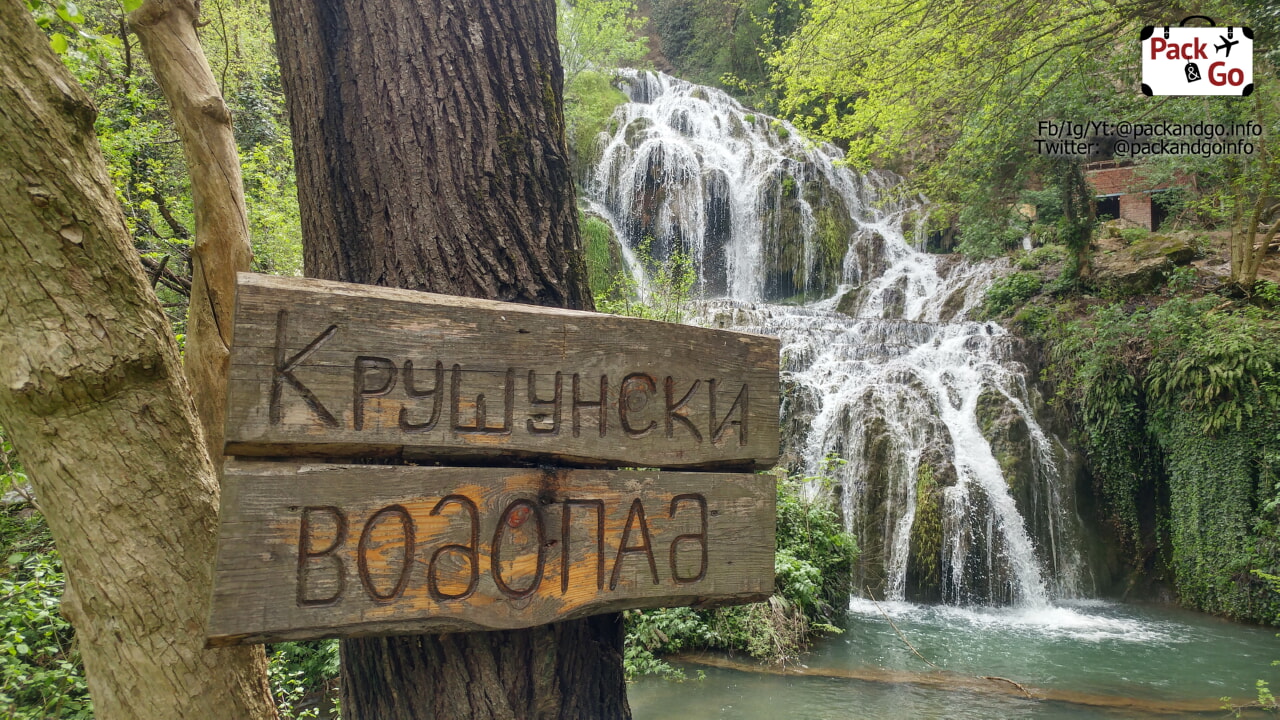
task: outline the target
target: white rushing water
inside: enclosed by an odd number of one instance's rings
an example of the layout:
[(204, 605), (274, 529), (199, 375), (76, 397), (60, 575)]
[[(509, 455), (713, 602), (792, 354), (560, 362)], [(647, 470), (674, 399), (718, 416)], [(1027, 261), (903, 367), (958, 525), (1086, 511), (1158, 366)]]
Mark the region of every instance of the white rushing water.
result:
[(848, 461), (828, 470), (838, 481), (847, 523), (860, 541), (860, 583), (891, 599), (1047, 607), (1053, 598), (1079, 595), (1084, 580), (1063, 448), (1039, 426), (1015, 340), (996, 323), (967, 320), (1000, 267), (920, 252), (919, 229), (908, 242), (904, 228), (922, 228), (922, 201), (894, 191), (898, 179), (887, 173), (859, 174), (840, 164), (840, 150), (806, 141), (790, 124), (748, 110), (721, 92), (653, 73), (632, 73), (623, 86), (633, 101), (620, 107), (601, 142), (601, 159), (588, 186), (593, 210), (608, 220), (624, 243), (629, 264), (639, 274), (636, 250), (645, 246), (659, 259), (678, 249), (692, 257), (704, 297), (697, 323), (777, 336), (782, 341), (786, 460), (810, 473), (823, 472), (829, 454)]

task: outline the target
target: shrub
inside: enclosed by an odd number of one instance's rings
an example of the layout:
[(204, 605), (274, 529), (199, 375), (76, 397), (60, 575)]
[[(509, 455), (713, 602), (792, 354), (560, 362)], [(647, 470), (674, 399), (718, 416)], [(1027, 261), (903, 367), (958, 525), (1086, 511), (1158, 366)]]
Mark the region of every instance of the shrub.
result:
[(1003, 316), (1011, 309), (1023, 303), (1035, 295), (1041, 290), (1043, 283), (1040, 274), (1032, 272), (1015, 272), (997, 279), (987, 289), (981, 313), (981, 317), (990, 318)]
[(1189, 607), (1254, 622), (1274, 622), (1280, 610), (1280, 599), (1260, 577), (1280, 573), (1280, 525), (1275, 512), (1280, 503), (1280, 325), (1275, 316), (1250, 305), (1224, 312), (1219, 298), (1174, 298), (1153, 309), (1136, 311), (1121, 304), (1096, 309), (1090, 316), (1051, 329), (1048, 350), (1052, 363), (1045, 375), (1056, 385), (1058, 397), (1071, 411), (1108, 517), (1128, 548), (1159, 547), (1160, 571), (1171, 572), (1181, 602)]
[(1039, 247), (1018, 256), (1016, 264), (1020, 270), (1027, 271), (1038, 269), (1044, 266), (1065, 260), (1068, 254), (1066, 248), (1052, 244)]
[(71, 625), (60, 613), (60, 604), (65, 580), (59, 556), (39, 515), (24, 516), (11, 508), (0, 515), (0, 548), (4, 563), (0, 570), (0, 632), (0, 716), (17, 720), (43, 720), (47, 718), (92, 719), (93, 711)]
[(1150, 231), (1140, 227), (1132, 227), (1119, 230), (1120, 237), (1126, 244), (1131, 245), (1138, 243), (1144, 240), (1150, 235)]
[(776, 520), (775, 593), (767, 602), (703, 611), (681, 608), (627, 612), (626, 663), (628, 678), (651, 673), (673, 679), (684, 679), (683, 672), (661, 659), (662, 655), (691, 649), (710, 648), (742, 652), (770, 662), (792, 662), (819, 632), (841, 632), (836, 625), (846, 613), (857, 550), (854, 538), (843, 527), (831, 489), (830, 469), (841, 460), (829, 459), (816, 476), (779, 476)]
[[(321, 716), (321, 706), (326, 698), (331, 698), (336, 690), (340, 667), (338, 641), (333, 639), (309, 642), (288, 642), (272, 645), (269, 649), (268, 678), (280, 717), (284, 720), (307, 718), (317, 718)], [(336, 697), (331, 700), (336, 706)]]

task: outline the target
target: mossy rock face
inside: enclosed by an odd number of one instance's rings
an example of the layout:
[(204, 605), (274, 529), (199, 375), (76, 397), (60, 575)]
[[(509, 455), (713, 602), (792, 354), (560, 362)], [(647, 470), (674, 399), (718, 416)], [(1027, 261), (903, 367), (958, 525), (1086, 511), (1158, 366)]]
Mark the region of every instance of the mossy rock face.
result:
[(581, 182), (587, 178), (600, 159), (599, 135), (604, 131), (611, 135), (617, 130), (617, 120), (612, 116), (617, 107), (628, 100), (627, 96), (612, 84), (612, 78), (602, 73), (586, 72), (580, 74), (570, 86), (565, 89), (565, 104), (564, 109), (572, 168), (576, 178)]
[[(955, 486), (959, 480), (952, 460), (953, 456), (953, 450), (947, 441), (935, 441), (928, 446), (922, 454), (919, 463), (920, 467), (928, 466), (932, 482), (942, 488)], [(945, 435), (945, 427), (935, 434)]]
[(872, 233), (868, 235), (856, 238), (850, 251), (852, 255), (851, 260), (850, 277), (846, 279), (856, 285), (861, 285), (868, 281), (877, 277), (886, 269), (887, 265), (884, 254), (886, 243), (883, 237), (877, 233)]
[(779, 466), (800, 470), (804, 464), (805, 443), (814, 417), (821, 406), (821, 399), (816, 388), (797, 382), (785, 373), (781, 382), (781, 417), (782, 453), (778, 462)]
[(633, 148), (637, 146), (643, 133), (645, 133), (654, 125), (650, 119), (644, 117), (640, 117), (632, 120), (625, 129), (624, 140), (627, 145)]
[[(915, 516), (911, 527), (906, 578), (904, 593), (907, 601), (937, 603), (943, 600), (943, 488), (937, 481), (935, 468), (927, 462), (922, 462), (917, 469)], [(955, 475), (954, 468), (948, 465), (953, 484)]]
[[(1049, 555), (1054, 546), (1055, 518), (1051, 517), (1052, 505), (1045, 479), (1038, 474), (1031, 433), (1026, 420), (1005, 396), (992, 388), (987, 388), (979, 395), (976, 412), (980, 428), (990, 445), (1018, 511), (1035, 546), (1037, 557), (1042, 564), (1050, 564), (1054, 561)], [(1061, 492), (1070, 494), (1069, 488), (1063, 488)]]
[(844, 293), (837, 302), (835, 307), (835, 311), (852, 317), (857, 317), (863, 303), (863, 288), (859, 287), (854, 287)]
[(743, 122), (734, 114), (730, 113), (728, 116), (728, 132), (730, 136), (736, 139), (741, 139), (747, 134)]
[(806, 284), (803, 217), (802, 210), (793, 192), (788, 196), (787, 189), (789, 184), (794, 187), (795, 178), (783, 171), (778, 171), (762, 188), (760, 200), (762, 227), (762, 257), (765, 267), (765, 299), (773, 301), (795, 297), (803, 294)]
[(886, 562), (889, 538), (885, 535), (894, 522), (889, 516), (890, 493), (896, 453), (892, 436), (885, 420), (876, 416), (865, 426), (866, 438), (862, 454), (862, 467), (866, 470), (859, 483), (858, 515), (852, 519), (855, 535), (858, 539), (859, 547), (857, 580), (859, 587), (869, 587), (878, 595), (883, 592), (887, 577)]
[(849, 213), (842, 199), (829, 194), (814, 204), (816, 225), (814, 241), (816, 245), (815, 262), (813, 273), (816, 283), (808, 294), (811, 299), (826, 297), (833, 293), (843, 279), (844, 260), (854, 229)]
[[(801, 181), (791, 172), (779, 171), (772, 182), (767, 183), (761, 193), (763, 236), (763, 255), (766, 268), (765, 297), (772, 301), (787, 299), (804, 302), (827, 297), (834, 293), (842, 280), (844, 259), (853, 230), (853, 223), (842, 199), (818, 180)], [(806, 234), (805, 205), (813, 217), (812, 234)], [(796, 169), (803, 177), (809, 170), (802, 166)]]
[(708, 171), (704, 183), (704, 211), (705, 225), (703, 235), (703, 252), (701, 272), (701, 284), (697, 289), (703, 296), (716, 297), (728, 294), (728, 267), (727, 246), (732, 237), (732, 204), (730, 183), (726, 173), (718, 168)]
[(939, 319), (943, 322), (951, 322), (956, 320), (960, 315), (964, 308), (966, 297), (966, 289), (962, 287), (953, 291), (945, 300), (940, 311)]
[(992, 518), (991, 502), (983, 489), (976, 482), (967, 486), (967, 513), (971, 519), (963, 527), (958, 538), (963, 581), (960, 587), (953, 586), (951, 569), (948, 565), (949, 558), (945, 558), (942, 570), (943, 584), (943, 598), (945, 602), (963, 604), (1010, 603), (1014, 600), (1013, 593), (1014, 582), (1006, 563), (1001, 560), (1007, 556), (1007, 547), (996, 523)]
[(1190, 235), (1182, 233), (1171, 235), (1151, 233), (1130, 244), (1116, 231), (1110, 228), (1096, 238), (1096, 249), (1092, 257), (1093, 281), (1096, 286), (1124, 295), (1151, 293), (1164, 284), (1170, 272), (1176, 267), (1190, 263), (1197, 254)]
[(580, 225), (587, 265), (589, 284), (593, 293), (597, 295), (605, 293), (613, 286), (615, 280), (627, 271), (618, 240), (611, 227), (604, 218), (593, 214), (580, 215)]
[(881, 293), (881, 298), (883, 305), (882, 317), (887, 319), (902, 318), (905, 313), (907, 278), (903, 277), (889, 287), (884, 289)]
[(1023, 498), (1035, 480), (1034, 462), (1031, 455), (1031, 438), (1029, 428), (1025, 420), (1010, 401), (1001, 393), (989, 387), (980, 392), (975, 411), (979, 426), (1000, 465), (1006, 483), (1015, 499), (1019, 501), (1019, 510), (1025, 517), (1031, 508), (1024, 507)]

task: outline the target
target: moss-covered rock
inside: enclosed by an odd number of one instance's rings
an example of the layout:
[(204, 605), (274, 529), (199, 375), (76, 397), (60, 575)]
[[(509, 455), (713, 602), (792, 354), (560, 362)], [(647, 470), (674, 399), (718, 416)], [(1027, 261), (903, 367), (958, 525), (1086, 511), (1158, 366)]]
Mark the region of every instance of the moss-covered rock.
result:
[(907, 600), (918, 602), (940, 602), (942, 598), (943, 579), (942, 575), (943, 559), (943, 497), (942, 486), (938, 483), (934, 466), (927, 462), (922, 462), (916, 470), (916, 481), (915, 513), (910, 533), (907, 573), (904, 591)]
[(650, 119), (643, 117), (633, 118), (627, 125), (624, 134), (624, 142), (631, 147), (635, 147), (639, 142), (641, 135), (653, 127), (653, 123)]
[[(821, 180), (800, 181), (792, 172), (780, 171), (762, 190), (760, 202), (763, 212), (763, 250), (766, 269), (765, 295), (767, 299), (803, 302), (830, 296), (840, 284), (843, 273), (843, 262), (853, 230), (853, 224), (843, 200)], [(802, 176), (810, 169), (801, 167), (797, 169)], [(806, 214), (812, 219), (811, 223), (805, 222)]]
[(881, 290), (882, 312), (881, 317), (888, 319), (902, 318), (905, 314), (906, 296), (908, 278), (904, 276), (900, 278), (892, 285)]
[(980, 485), (971, 482), (965, 489), (968, 495), (966, 512), (970, 520), (962, 525), (957, 539), (963, 583), (958, 587), (954, 584), (951, 569), (943, 564), (943, 598), (946, 602), (963, 604), (982, 603), (1010, 603), (1014, 601), (1014, 582), (1008, 563), (1000, 561), (1007, 556), (1007, 548), (998, 523), (994, 519), (990, 499)]
[(979, 395), (975, 411), (979, 426), (1001, 468), (1005, 482), (1024, 519), (1030, 520), (1037, 511), (1035, 497), (1036, 472), (1029, 428), (1026, 421), (1006, 396), (993, 388), (987, 387)]
[(852, 317), (857, 317), (863, 303), (864, 289), (859, 286), (855, 286), (844, 293), (838, 300), (835, 307), (835, 311)]
[(571, 156), (571, 164), (576, 178), (582, 183), (600, 159), (599, 135), (608, 127), (613, 111), (621, 104), (627, 102), (627, 96), (611, 84), (611, 77), (604, 73), (585, 71), (576, 76), (573, 82), (566, 86), (564, 105), (567, 137)]
[(1101, 288), (1123, 295), (1150, 293), (1163, 285), (1174, 268), (1191, 262), (1196, 257), (1196, 250), (1187, 234), (1167, 235), (1152, 233), (1126, 235), (1126, 230), (1109, 226), (1098, 235), (1092, 261), (1094, 284)]
[(884, 591), (887, 575), (886, 561), (889, 551), (887, 532), (893, 527), (890, 512), (890, 494), (897, 452), (888, 425), (883, 418), (875, 417), (866, 425), (861, 464), (865, 471), (859, 483), (858, 513), (851, 520), (860, 551), (856, 576), (860, 586), (869, 587), (879, 595)]
[(579, 221), (585, 252), (589, 283), (593, 295), (600, 295), (608, 292), (614, 284), (615, 280), (626, 272), (626, 267), (617, 238), (608, 222), (597, 215), (580, 214)]

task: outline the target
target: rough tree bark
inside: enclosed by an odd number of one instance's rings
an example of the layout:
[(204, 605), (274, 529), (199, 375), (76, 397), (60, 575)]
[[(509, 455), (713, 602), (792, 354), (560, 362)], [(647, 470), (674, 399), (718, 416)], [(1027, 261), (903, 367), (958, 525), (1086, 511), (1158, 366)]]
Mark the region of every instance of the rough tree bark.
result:
[(272, 714), (264, 675), (245, 649), (205, 651), (203, 631), (214, 557), (218, 489), (167, 322), (146, 280), (110, 184), (93, 127), (95, 109), (40, 34), (20, 0), (0, 0), (0, 345), (9, 351), (0, 369), (0, 420), (20, 453), (62, 556), (69, 583), (62, 608), (75, 626), (98, 719), (155, 720), (264, 717)]
[(190, 174), (195, 218), (194, 241), (191, 254), (192, 274), (184, 367), (214, 466), (222, 467), (225, 405), (236, 273), (249, 270), (252, 257), (239, 158), (228, 109), (202, 49), (195, 28), (198, 10), (190, 0), (148, 0), (130, 15), (131, 26), (140, 38), (144, 53), (169, 104)]
[[(169, 104), (188, 167), (191, 182), (195, 220), (194, 242), (191, 251), (192, 280), (189, 294), (187, 330), (183, 367), (215, 472), (220, 477), (223, 459), (229, 355), (234, 310), (236, 273), (251, 269), (252, 253), (238, 152), (228, 109), (196, 34), (197, 7), (188, 0), (148, 0), (129, 17), (156, 79)], [(266, 681), (267, 661), (263, 648), (257, 645), (250, 650), (250, 660)], [(260, 705), (269, 712), (264, 718), (278, 717), (269, 694)]]
[(554, 0), (485, 0), (460, 4), (438, 0), (397, 0), (393, 2), (300, 0), (270, 3), (295, 144), (306, 273), (314, 277), (571, 308), (591, 308), (576, 224), (576, 207), (563, 132), (561, 73), (555, 38)]
[[(576, 206), (563, 131), (562, 76), (555, 37), (555, 1), (477, 0), (460, 4), (438, 0), (274, 0), (272, 12), (295, 145), (306, 271), (314, 277), (572, 308), (591, 308), (576, 223)], [(343, 714), (350, 720), (403, 720), (425, 718), (628, 718), (622, 663), (622, 623), (619, 615), (606, 615), (524, 631), (360, 639), (343, 641)]]

